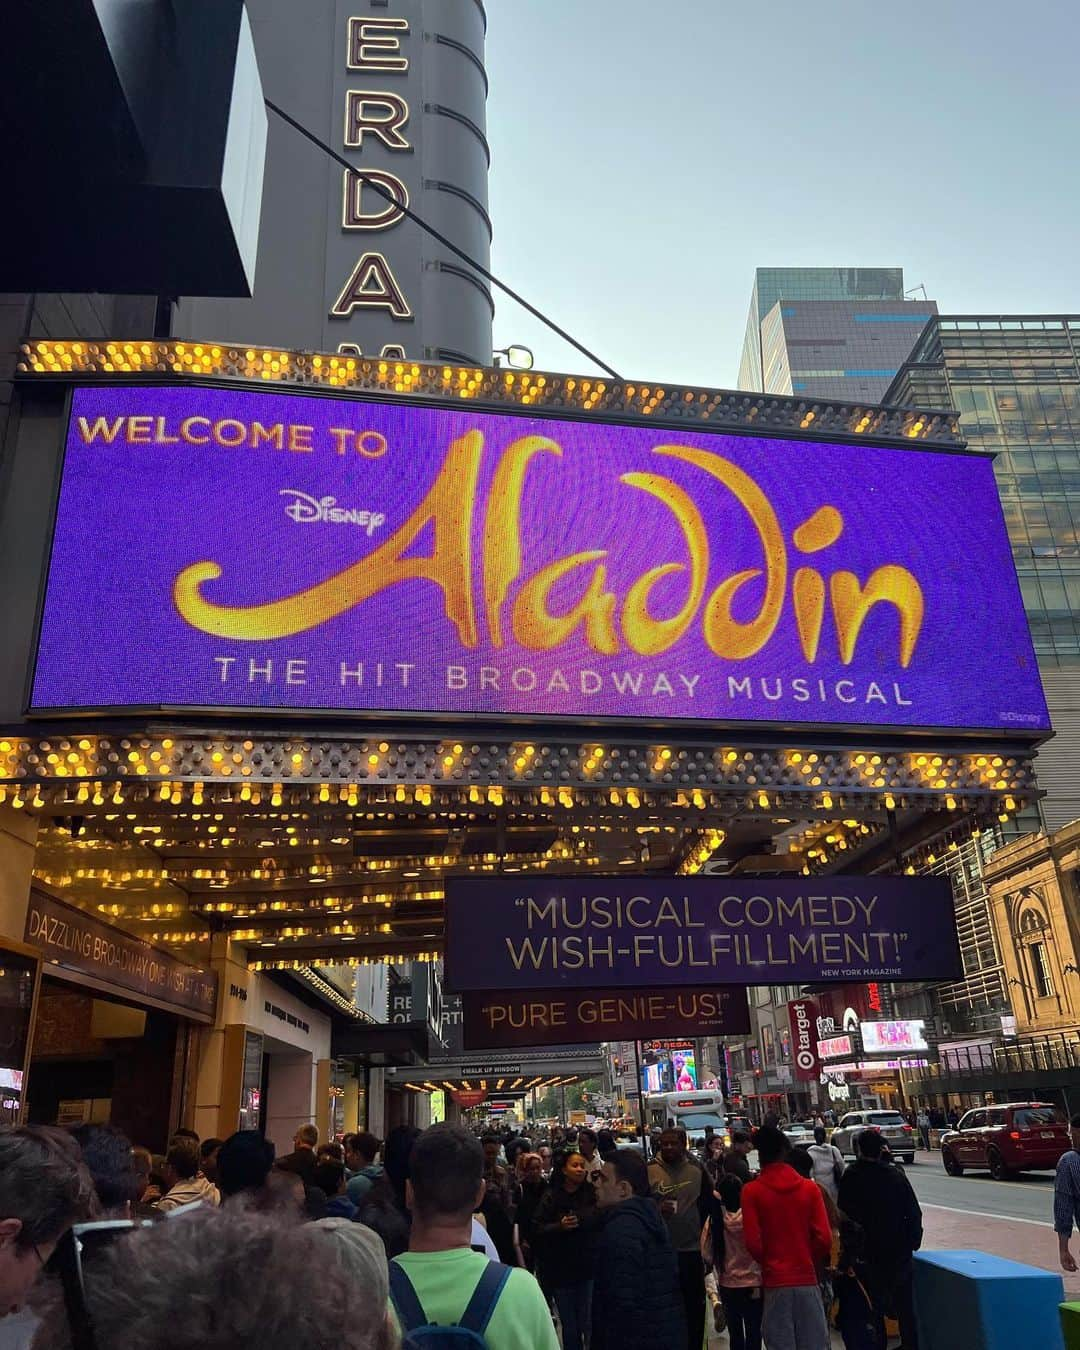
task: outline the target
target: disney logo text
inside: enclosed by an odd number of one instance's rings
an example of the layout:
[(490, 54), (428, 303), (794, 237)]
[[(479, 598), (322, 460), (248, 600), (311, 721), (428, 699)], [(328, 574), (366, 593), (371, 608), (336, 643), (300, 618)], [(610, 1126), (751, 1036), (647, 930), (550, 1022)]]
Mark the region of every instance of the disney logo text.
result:
[(365, 528), (369, 537), (387, 520), (384, 514), (360, 509), (338, 507), (334, 495), (315, 498), (297, 489), (281, 489), (279, 495), (291, 496), (294, 500), (285, 507), (286, 514), (293, 520), (300, 523), (354, 524)]

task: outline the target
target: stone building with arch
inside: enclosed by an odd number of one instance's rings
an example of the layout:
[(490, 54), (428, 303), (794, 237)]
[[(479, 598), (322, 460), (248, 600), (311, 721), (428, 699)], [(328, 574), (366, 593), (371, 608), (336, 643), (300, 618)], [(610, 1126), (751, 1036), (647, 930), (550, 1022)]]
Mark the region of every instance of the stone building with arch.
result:
[(995, 933), (1005, 970), (1018, 1036), (1049, 1032), (1078, 1032), (1080, 1020), (1080, 821), (1074, 821), (1051, 834), (1043, 832), (1027, 835), (999, 850), (987, 865), (986, 872)]

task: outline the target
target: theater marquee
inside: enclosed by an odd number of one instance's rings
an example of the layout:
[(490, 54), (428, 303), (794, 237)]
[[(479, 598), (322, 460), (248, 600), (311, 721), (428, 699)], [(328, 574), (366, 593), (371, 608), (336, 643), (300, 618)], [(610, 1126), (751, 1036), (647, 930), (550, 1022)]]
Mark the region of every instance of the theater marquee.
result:
[(162, 706), (806, 724), (1041, 732), (1049, 723), (989, 460), (964, 454), (620, 424), (187, 384), (75, 388), (30, 705), (36, 710)]

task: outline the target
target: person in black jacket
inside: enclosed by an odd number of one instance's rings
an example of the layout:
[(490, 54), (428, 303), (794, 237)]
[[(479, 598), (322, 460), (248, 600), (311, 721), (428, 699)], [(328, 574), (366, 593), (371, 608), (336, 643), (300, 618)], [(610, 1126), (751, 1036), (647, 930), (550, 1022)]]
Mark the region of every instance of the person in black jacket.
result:
[(597, 1190), (601, 1224), (597, 1240), (591, 1350), (673, 1350), (686, 1344), (687, 1334), (678, 1263), (667, 1229), (652, 1195), (647, 1165), (636, 1149), (622, 1149), (604, 1163)]
[(723, 1174), (736, 1176), (744, 1184), (750, 1181), (752, 1175), (747, 1157), (753, 1148), (752, 1137), (747, 1131), (735, 1130), (731, 1136), (731, 1147), (724, 1157), (721, 1170)]
[(421, 1132), (413, 1125), (399, 1125), (390, 1131), (383, 1146), (384, 1167), (382, 1174), (373, 1183), (354, 1217), (354, 1221), (361, 1223), (375, 1231), (383, 1241), (389, 1260), (404, 1252), (408, 1246), (412, 1218), (405, 1203), (405, 1187), (409, 1174), (409, 1161), (412, 1149)]
[(548, 1184), (542, 1176), (540, 1155), (530, 1152), (519, 1156), (518, 1160), (522, 1170), (520, 1179), (514, 1182), (513, 1197), (515, 1210), (514, 1233), (514, 1245), (519, 1264), (533, 1272), (536, 1268), (534, 1224), (537, 1211), (548, 1189)]
[(856, 1135), (855, 1144), (858, 1157), (839, 1180), (838, 1205), (843, 1214), (861, 1229), (862, 1258), (879, 1346), (886, 1346), (884, 1319), (887, 1313), (897, 1318), (904, 1350), (919, 1350), (912, 1295), (913, 1264), (912, 1257), (922, 1244), (922, 1211), (906, 1175), (884, 1156), (882, 1136), (869, 1128)]
[(533, 1229), (539, 1248), (539, 1277), (545, 1292), (553, 1295), (561, 1324), (563, 1350), (581, 1350), (588, 1345), (593, 1284), (595, 1239), (598, 1223), (596, 1193), (592, 1184), (586, 1180), (588, 1165), (582, 1154), (572, 1151), (557, 1153), (551, 1183), (536, 1212)]

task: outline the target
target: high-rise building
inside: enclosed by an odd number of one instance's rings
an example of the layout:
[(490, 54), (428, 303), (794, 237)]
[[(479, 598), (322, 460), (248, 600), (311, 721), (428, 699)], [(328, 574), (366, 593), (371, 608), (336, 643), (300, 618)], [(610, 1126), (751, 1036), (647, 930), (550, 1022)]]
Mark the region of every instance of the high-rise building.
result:
[(1037, 764), (1044, 822), (1051, 831), (1080, 816), (1080, 563), (1080, 316), (940, 316), (930, 321), (882, 400), (892, 405), (956, 409), (967, 446), (995, 454), (995, 471), (1037, 656), (1056, 735), (1039, 753)]
[[(996, 477), (1055, 734), (1039, 752), (1035, 767), (1045, 796), (1040, 804), (1042, 823), (1051, 832), (1080, 816), (1080, 517), (1080, 316), (939, 316), (930, 320), (881, 400), (891, 406), (954, 409), (969, 448), (993, 453)], [(926, 993), (908, 995), (902, 1015), (938, 1016), (944, 1034), (997, 1029), (1000, 1015), (1009, 1013), (1008, 975), (994, 928), (982, 869), (997, 843), (987, 834), (937, 858), (929, 870), (948, 876), (953, 886), (965, 979), (936, 989), (932, 1008)], [(1040, 826), (1032, 811), (1029, 827)]]
[(933, 301), (905, 301), (902, 269), (812, 268), (759, 268), (756, 272), (739, 374), (739, 389), (856, 402), (877, 402), (910, 351), (913, 338), (937, 308)]

